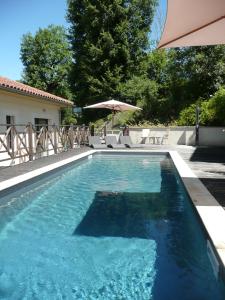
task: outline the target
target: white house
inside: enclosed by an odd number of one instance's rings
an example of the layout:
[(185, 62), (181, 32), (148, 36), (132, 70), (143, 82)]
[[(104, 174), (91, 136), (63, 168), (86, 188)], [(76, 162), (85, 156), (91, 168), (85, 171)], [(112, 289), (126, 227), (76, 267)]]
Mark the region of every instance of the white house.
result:
[[(34, 159), (41, 156), (46, 155), (53, 154), (58, 152), (58, 147), (65, 148), (65, 138), (62, 136), (63, 132), (59, 127), (61, 119), (61, 109), (65, 107), (72, 106), (74, 103), (68, 100), (18, 82), (2, 77), (0, 77), (0, 166), (8, 166)], [(68, 133), (67, 129), (64, 133)]]
[(36, 124), (46, 124), (50, 125), (54, 124), (59, 125), (60, 121), (60, 114), (61, 108), (73, 105), (73, 102), (65, 99), (32, 87), (0, 76), (0, 124), (25, 124), (29, 123)]

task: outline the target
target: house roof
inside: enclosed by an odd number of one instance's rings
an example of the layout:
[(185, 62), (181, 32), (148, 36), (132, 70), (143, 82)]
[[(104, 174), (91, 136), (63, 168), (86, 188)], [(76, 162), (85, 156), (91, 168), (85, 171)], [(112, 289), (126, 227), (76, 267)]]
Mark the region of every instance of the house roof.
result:
[(44, 100), (52, 101), (66, 105), (73, 105), (73, 102), (63, 98), (38, 89), (13, 80), (3, 77), (0, 76), (0, 89), (2, 88), (7, 90), (16, 92), (17, 91), (21, 93), (26, 95), (35, 96), (43, 99)]

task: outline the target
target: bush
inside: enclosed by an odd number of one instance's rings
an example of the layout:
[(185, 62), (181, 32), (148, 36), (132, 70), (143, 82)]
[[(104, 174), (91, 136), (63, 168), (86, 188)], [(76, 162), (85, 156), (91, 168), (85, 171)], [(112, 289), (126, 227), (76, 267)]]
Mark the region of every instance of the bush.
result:
[(196, 121), (196, 104), (193, 104), (188, 107), (182, 110), (180, 113), (179, 117), (177, 121), (177, 125), (180, 126), (191, 126), (195, 125)]
[(224, 126), (225, 124), (225, 89), (223, 88), (219, 89), (214, 95), (208, 102), (207, 109), (208, 113), (207, 118), (208, 116), (208, 123), (211, 125), (220, 126)]
[(118, 91), (120, 95), (120, 99), (123, 101), (128, 102), (133, 105), (137, 105), (138, 107), (142, 108), (142, 111), (135, 111), (126, 115), (126, 123), (134, 124), (143, 120), (155, 121), (160, 110), (158, 90), (159, 86), (155, 81), (150, 80), (144, 76), (136, 77), (136, 76), (124, 83), (120, 84)]
[[(208, 100), (202, 101), (199, 103), (200, 109), (200, 124), (202, 125), (213, 126), (224, 126), (225, 124), (225, 89), (221, 88), (215, 93), (213, 97), (212, 97)], [(177, 124), (181, 126), (187, 125), (188, 126), (195, 125), (196, 119), (196, 105), (198, 104), (193, 104), (188, 107), (181, 111), (181, 112), (177, 121)]]
[(73, 125), (77, 124), (77, 120), (76, 115), (72, 112), (72, 108), (64, 108), (62, 111), (62, 124), (65, 125), (69, 125), (73, 124)]

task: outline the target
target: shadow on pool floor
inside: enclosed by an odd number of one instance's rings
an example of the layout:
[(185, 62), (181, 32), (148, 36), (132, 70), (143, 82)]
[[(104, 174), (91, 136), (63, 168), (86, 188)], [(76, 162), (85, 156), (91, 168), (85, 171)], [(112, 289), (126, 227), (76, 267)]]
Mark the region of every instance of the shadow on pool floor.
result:
[(152, 236), (150, 231), (149, 224), (150, 220), (163, 219), (167, 218), (167, 211), (168, 205), (166, 200), (161, 193), (137, 193), (97, 191), (94, 199), (86, 214), (80, 223), (74, 231), (73, 235), (81, 235), (97, 237), (106, 236), (121, 237), (130, 238), (134, 237), (148, 239)]

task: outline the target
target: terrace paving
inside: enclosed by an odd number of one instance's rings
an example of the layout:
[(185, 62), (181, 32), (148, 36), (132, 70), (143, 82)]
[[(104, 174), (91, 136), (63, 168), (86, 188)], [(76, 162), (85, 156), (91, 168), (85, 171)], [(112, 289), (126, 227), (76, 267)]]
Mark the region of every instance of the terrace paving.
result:
[(183, 148), (177, 149), (179, 154), (192, 170), (198, 178), (199, 178), (209, 191), (216, 199), (225, 210), (225, 147), (199, 147), (197, 148)]
[(20, 164), (10, 167), (2, 167), (0, 170), (0, 182), (27, 173), (46, 166), (60, 161), (85, 152), (91, 149), (88, 147), (80, 147), (82, 148), (78, 148), (71, 150), (55, 155), (53, 155), (41, 158), (33, 161)]
[[(144, 149), (149, 150), (176, 150), (196, 175), (225, 210), (225, 148), (219, 147), (192, 147), (186, 146), (156, 145), (152, 145)], [(30, 162), (25, 163), (11, 167), (3, 168), (0, 169), (0, 182), (26, 173), (40, 168), (60, 161), (85, 152), (91, 149), (88, 147), (83, 147), (64, 152), (59, 154), (46, 157)]]

